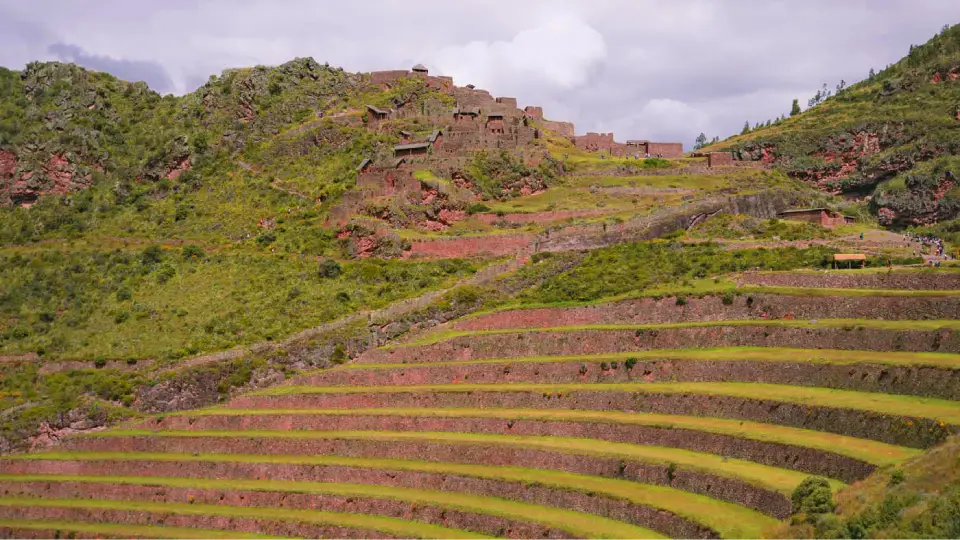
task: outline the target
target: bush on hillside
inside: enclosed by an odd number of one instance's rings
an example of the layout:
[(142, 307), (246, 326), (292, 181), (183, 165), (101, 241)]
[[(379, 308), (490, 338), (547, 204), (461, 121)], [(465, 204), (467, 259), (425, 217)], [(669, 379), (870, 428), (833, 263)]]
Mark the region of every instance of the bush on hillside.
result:
[(793, 513), (805, 515), (809, 520), (814, 516), (832, 512), (836, 508), (829, 482), (824, 478), (811, 476), (802, 481), (795, 489), (791, 495), (792, 509)]

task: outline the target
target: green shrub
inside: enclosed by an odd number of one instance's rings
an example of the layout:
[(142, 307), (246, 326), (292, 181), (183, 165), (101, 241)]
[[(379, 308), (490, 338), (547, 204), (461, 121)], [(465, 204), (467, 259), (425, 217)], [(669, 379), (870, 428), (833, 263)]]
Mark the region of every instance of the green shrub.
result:
[(810, 519), (814, 516), (832, 512), (835, 507), (832, 491), (828, 482), (825, 478), (812, 476), (806, 478), (796, 487), (791, 496), (793, 514), (803, 514)]
[(341, 291), (337, 293), (335, 297), (337, 301), (345, 303), (350, 301), (351, 299), (350, 295), (345, 291)]
[(335, 260), (330, 258), (325, 258), (319, 263), (318, 274), (321, 278), (332, 279), (339, 277), (341, 275), (342, 271), (341, 265)]
[(472, 203), (467, 206), (466, 211), (468, 215), (473, 215), (475, 214), (488, 212), (492, 209), (484, 203)]
[(130, 317), (130, 313), (126, 311), (121, 311), (116, 313), (114, 319), (116, 324), (121, 324), (127, 321)]
[(115, 296), (117, 301), (126, 301), (132, 299), (132, 293), (130, 289), (125, 286), (121, 286), (116, 290)]
[(727, 292), (722, 295), (722, 304), (725, 305), (733, 305), (735, 296), (733, 292)]
[(638, 361), (638, 359), (634, 357), (631, 357), (626, 359), (624, 364), (626, 369), (631, 371)]
[(205, 253), (203, 249), (199, 246), (195, 245), (185, 245), (182, 250), (182, 258), (185, 260), (198, 259), (202, 259), (205, 257)]
[(345, 349), (344, 345), (342, 343), (338, 343), (334, 348), (333, 352), (331, 353), (330, 362), (334, 364), (341, 364), (345, 362), (348, 358)]
[(106, 359), (102, 357), (97, 357), (94, 361), (94, 366), (98, 369), (104, 368), (106, 365)]
[(892, 473), (889, 482), (889, 486), (896, 486), (903, 483), (905, 480), (905, 472), (901, 469), (895, 469)]
[(150, 266), (158, 263), (162, 260), (163, 256), (162, 248), (158, 245), (151, 245), (143, 250), (141, 254), (141, 262), (145, 265)]
[(257, 243), (262, 246), (265, 247), (275, 242), (277, 238), (275, 233), (271, 231), (264, 231), (259, 234), (256, 238)]

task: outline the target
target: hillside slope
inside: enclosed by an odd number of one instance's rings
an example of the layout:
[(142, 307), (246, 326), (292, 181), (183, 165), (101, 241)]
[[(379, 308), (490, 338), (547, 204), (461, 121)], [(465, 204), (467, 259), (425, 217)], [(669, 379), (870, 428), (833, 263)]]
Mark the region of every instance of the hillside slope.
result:
[(918, 225), (956, 218), (960, 213), (960, 186), (956, 178), (960, 164), (955, 156), (960, 153), (960, 24), (948, 28), (923, 45), (912, 47), (908, 56), (872, 77), (844, 89), (820, 104), (769, 127), (763, 127), (706, 147), (704, 151), (731, 150), (737, 159), (760, 161), (773, 164), (795, 178), (801, 179), (826, 192), (861, 197), (873, 195), (869, 205), (884, 225)]

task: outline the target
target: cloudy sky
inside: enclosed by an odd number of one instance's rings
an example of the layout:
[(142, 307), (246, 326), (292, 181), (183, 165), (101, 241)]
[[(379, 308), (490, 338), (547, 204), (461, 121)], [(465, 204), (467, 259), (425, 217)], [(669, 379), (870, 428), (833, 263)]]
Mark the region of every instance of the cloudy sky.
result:
[(472, 83), (497, 95), (516, 96), (521, 105), (543, 105), (548, 119), (575, 121), (577, 133), (612, 130), (619, 140), (638, 138), (683, 141), (688, 147), (699, 132), (723, 137), (740, 130), (745, 120), (766, 120), (788, 111), (793, 97), (805, 101), (823, 83), (854, 82), (904, 56), (911, 45), (925, 42), (944, 25), (960, 23), (960, 3), (956, 0), (807, 0), (803, 2), (764, 0), (365, 0), (163, 0), (0, 0), (0, 65), (17, 70), (32, 59), (70, 61), (130, 80), (145, 80), (158, 92), (187, 93), (224, 68), (260, 64), (273, 65), (303, 55), (353, 71), (405, 68), (422, 61), (436, 74), (452, 75), (458, 85)]

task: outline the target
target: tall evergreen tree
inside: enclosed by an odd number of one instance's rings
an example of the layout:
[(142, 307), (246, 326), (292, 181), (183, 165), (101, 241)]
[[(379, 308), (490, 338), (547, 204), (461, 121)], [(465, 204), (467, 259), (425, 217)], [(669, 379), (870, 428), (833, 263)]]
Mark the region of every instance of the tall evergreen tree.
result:
[(743, 135), (749, 133), (751, 129), (750, 126), (749, 121), (746, 121), (744, 126), (740, 134)]
[(790, 116), (794, 116), (798, 114), (800, 114), (801, 110), (799, 105), (799, 101), (798, 99), (794, 99), (792, 105), (791, 111), (790, 112)]

